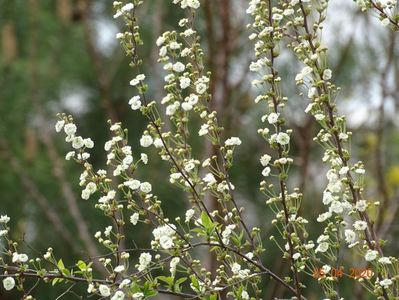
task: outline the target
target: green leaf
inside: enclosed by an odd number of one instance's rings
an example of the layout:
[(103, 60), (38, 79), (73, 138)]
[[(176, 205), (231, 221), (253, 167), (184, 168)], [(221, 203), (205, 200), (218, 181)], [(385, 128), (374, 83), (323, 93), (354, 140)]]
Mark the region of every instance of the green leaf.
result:
[(174, 290), (177, 292), (180, 292), (181, 290), (181, 284), (183, 284), (187, 279), (186, 277), (182, 277), (182, 278), (177, 279), (174, 286)]
[(52, 281), (52, 286), (56, 285), (59, 280), (59, 278), (54, 278)]
[(61, 272), (63, 272), (65, 268), (64, 264), (62, 260), (63, 259), (60, 259), (57, 264), (57, 266)]
[(158, 275), (157, 279), (167, 284), (170, 289), (173, 285), (174, 278), (173, 277), (159, 276)]
[(81, 271), (85, 271), (87, 268), (87, 266), (85, 262), (81, 260), (79, 260), (76, 265)]
[(203, 211), (201, 214), (201, 218), (202, 224), (206, 229), (210, 228), (212, 224), (212, 222), (208, 215)]

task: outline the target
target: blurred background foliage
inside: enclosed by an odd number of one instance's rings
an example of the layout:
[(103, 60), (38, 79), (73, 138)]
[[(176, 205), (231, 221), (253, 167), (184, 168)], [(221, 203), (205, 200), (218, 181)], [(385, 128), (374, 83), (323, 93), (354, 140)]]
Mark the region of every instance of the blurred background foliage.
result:
[[(0, 211), (12, 217), (13, 238), (22, 242), (25, 251), (32, 256), (41, 256), (50, 245), (58, 256), (63, 257), (65, 264), (73, 265), (77, 259), (103, 253), (104, 249), (98, 248), (92, 236), (108, 224), (94, 206), (93, 201), (80, 200), (79, 176), (81, 171), (75, 163), (63, 161), (67, 148), (61, 137), (55, 134), (56, 112), (72, 113), (83, 135), (92, 137), (98, 146), (92, 153), (92, 161), (96, 168), (105, 168), (105, 152), (102, 146), (109, 135), (107, 120), (120, 121), (128, 128), (131, 145), (139, 153), (138, 140), (147, 123), (139, 114), (130, 110), (127, 102), (133, 95), (128, 83), (133, 75), (115, 37), (124, 24), (112, 19), (112, 0), (0, 0), (0, 191)], [(381, 236), (388, 240), (387, 253), (399, 253), (398, 235), (399, 141), (398, 127), (399, 87), (399, 40), (371, 18), (360, 13), (350, 1), (336, 0), (332, 2), (323, 37), (330, 50), (330, 62), (337, 82), (342, 88), (337, 100), (342, 113), (348, 114), (348, 126), (355, 132), (352, 147), (353, 158), (363, 160), (367, 166), (368, 200), (381, 202), (376, 225)], [(270, 223), (273, 216), (265, 204), (265, 199), (258, 191), (261, 170), (258, 157), (268, 151), (256, 132), (262, 112), (252, 104), (256, 93), (250, 86), (251, 76), (247, 71), (253, 53), (246, 32), (245, 0), (204, 0), (196, 22), (205, 47), (207, 68), (212, 72), (213, 108), (217, 110), (227, 136), (238, 135), (244, 142), (237, 153), (232, 175), (237, 197), (246, 210), (245, 215), (249, 225), (263, 227), (266, 247), (265, 262), (279, 274), (288, 274), (288, 267), (267, 237), (275, 232)], [(300, 67), (288, 53), (283, 53), (278, 66), (285, 83), (284, 92), (289, 98), (287, 117), (294, 132), (293, 154), (297, 166), (292, 170), (290, 184), (304, 191), (303, 213), (310, 221), (310, 235), (317, 236), (321, 230), (315, 219), (322, 210), (321, 193), (325, 185), (325, 169), (321, 161), (322, 150), (311, 139), (318, 129), (313, 120), (303, 113), (307, 100), (297, 89), (293, 79)], [(150, 97), (159, 102), (165, 93), (162, 88), (163, 74), (157, 62), (156, 38), (165, 30), (174, 29), (182, 13), (168, 0), (146, 0), (140, 15), (144, 45), (141, 52), (150, 88)], [(140, 170), (140, 177), (151, 181), (171, 219), (185, 211), (184, 195), (168, 183), (168, 168), (157, 156), (154, 150), (149, 150), (150, 164)], [(342, 279), (342, 295), (351, 299), (368, 299), (367, 295), (349, 279)], [(127, 232), (127, 247), (146, 244), (150, 235), (147, 227), (139, 228), (135, 232)], [(41, 283), (36, 290), (37, 299), (54, 299), (66, 289), (62, 285), (52, 289)], [(284, 296), (284, 290), (273, 282), (266, 281), (264, 300)], [(321, 299), (316, 281), (310, 277), (305, 280), (309, 299)], [(212, 148), (195, 139), (197, 157), (202, 158), (211, 153)], [(362, 266), (344, 252), (341, 263), (347, 268)], [(0, 289), (0, 299), (18, 299), (16, 295), (4, 294)], [(81, 285), (75, 289), (77, 294), (87, 288)], [(64, 299), (77, 298), (71, 292)], [(198, 129), (193, 127), (194, 138)]]

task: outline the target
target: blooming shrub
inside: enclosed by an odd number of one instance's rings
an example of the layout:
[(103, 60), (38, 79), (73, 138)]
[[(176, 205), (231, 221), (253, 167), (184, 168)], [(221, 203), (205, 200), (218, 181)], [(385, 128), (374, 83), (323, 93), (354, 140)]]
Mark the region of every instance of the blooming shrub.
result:
[[(271, 150), (259, 157), (263, 178), (259, 185), (268, 206), (276, 215), (271, 221), (281, 235), (270, 237), (290, 265), (289, 277), (274, 272), (263, 262), (264, 240), (262, 228), (250, 227), (243, 217), (243, 208), (236, 202), (235, 187), (229, 176), (235, 151), (242, 143), (239, 137), (225, 137), (223, 129), (218, 122), (217, 113), (210, 108), (210, 73), (206, 71), (199, 35), (193, 25), (200, 0), (172, 0), (175, 4), (186, 12), (187, 17), (180, 20), (176, 30), (164, 32), (156, 41), (159, 51), (159, 62), (167, 73), (164, 79), (166, 96), (158, 103), (147, 98), (147, 76), (142, 73), (140, 26), (136, 13), (143, 1), (135, 0), (131, 3), (114, 2), (115, 18), (123, 18), (127, 30), (116, 35), (137, 74), (129, 83), (136, 92), (128, 102), (133, 111), (138, 111), (148, 119), (148, 124), (140, 140), (141, 151), (129, 147), (127, 132), (120, 123), (110, 123), (110, 140), (105, 143), (107, 170), (95, 170), (90, 162), (90, 150), (95, 146), (91, 138), (81, 137), (72, 117), (61, 113), (55, 127), (71, 147), (65, 158), (81, 165), (83, 169), (80, 179), (81, 199), (89, 201), (109, 219), (109, 225), (93, 235), (107, 253), (89, 261), (79, 260), (74, 267), (66, 267), (55, 249), (50, 248), (41, 257), (31, 258), (19, 252), (19, 244), (9, 238), (9, 218), (5, 215), (0, 217), (3, 256), (0, 261), (4, 289), (8, 291), (16, 288), (22, 292), (24, 299), (33, 299), (34, 289), (25, 289), (25, 282), (34, 277), (52, 284), (67, 283), (71, 289), (76, 284), (87, 285), (87, 297), (118, 299), (146, 299), (161, 294), (202, 299), (261, 299), (264, 280), (274, 280), (284, 287), (291, 296), (306, 299), (308, 289), (302, 282), (304, 277), (313, 275), (315, 268), (321, 269), (317, 282), (327, 298), (339, 298), (338, 282), (331, 269), (339, 265), (339, 252), (346, 248), (372, 267), (373, 274), (354, 278), (377, 299), (398, 299), (398, 259), (383, 252), (384, 242), (378, 238), (368, 211), (379, 204), (366, 201), (363, 196), (366, 172), (363, 163), (352, 161), (350, 150), (351, 132), (346, 130), (346, 118), (338, 113), (336, 106), (339, 88), (334, 84), (334, 75), (327, 63), (328, 49), (322, 45), (321, 34), (328, 5), (327, 1), (294, 0), (290, 1), (251, 0), (247, 12), (252, 21), (247, 27), (254, 46), (255, 59), (249, 67), (256, 77), (252, 84), (260, 90), (255, 102), (264, 113), (261, 120), (265, 126), (257, 131)], [(301, 216), (300, 205), (304, 199), (301, 189), (287, 186), (290, 168), (294, 162), (290, 154), (292, 129), (287, 128), (284, 111), (287, 101), (276, 64), (282, 47), (289, 49), (304, 67), (293, 79), (302, 93), (308, 96), (309, 104), (304, 112), (314, 116), (321, 129), (314, 138), (324, 151), (322, 159), (326, 166), (328, 183), (320, 200), (325, 206), (325, 212), (310, 221)], [(162, 208), (162, 201), (153, 192), (152, 183), (139, 179), (136, 170), (145, 167), (149, 159), (145, 151), (149, 147), (156, 148), (160, 158), (170, 164), (170, 183), (185, 192), (188, 208), (184, 216), (170, 220)], [(399, 15), (395, 12), (396, 1), (373, 1), (356, 1), (362, 10), (376, 12), (383, 26), (390, 26), (394, 32), (399, 29)], [(144, 223), (152, 235), (151, 244), (131, 249), (124, 249), (125, 231), (134, 230), (138, 223)], [(208, 142), (216, 149), (216, 155), (202, 159), (196, 158), (189, 140), (194, 133)], [(217, 262), (215, 270), (207, 269), (198, 249), (206, 249), (213, 254)], [(314, 241), (309, 238), (307, 227), (317, 224), (323, 228), (323, 233)], [(204, 200), (209, 194), (217, 199), (220, 209), (211, 210)], [(202, 120), (196, 132), (190, 132), (193, 120)], [(105, 273), (102, 278), (94, 269), (97, 262)], [(159, 105), (164, 106), (165, 116), (160, 113)], [(132, 252), (138, 261), (131, 259)]]

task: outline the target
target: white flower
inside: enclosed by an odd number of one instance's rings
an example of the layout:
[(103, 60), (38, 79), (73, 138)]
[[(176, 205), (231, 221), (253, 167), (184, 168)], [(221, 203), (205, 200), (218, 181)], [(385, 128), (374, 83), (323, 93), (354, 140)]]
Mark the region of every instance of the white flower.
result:
[(140, 96), (136, 96), (132, 97), (129, 101), (129, 105), (131, 106), (132, 110), (136, 110), (140, 109), (141, 105)]
[(358, 211), (363, 212), (365, 211), (367, 207), (367, 203), (366, 200), (359, 200), (357, 201), (355, 206)]
[(169, 236), (161, 236), (161, 237), (159, 241), (162, 248), (167, 250), (168, 249), (172, 248), (174, 245), (174, 243), (171, 237)]
[(138, 269), (140, 272), (146, 269), (151, 262), (152, 260), (152, 255), (146, 252), (143, 253), (142, 252), (139, 258), (139, 264)]
[(133, 161), (133, 157), (130, 155), (127, 156), (123, 159), (122, 164), (127, 168), (131, 165)]
[(152, 188), (151, 184), (147, 182), (144, 182), (140, 184), (140, 189), (142, 192), (147, 194), (151, 192)]
[(367, 223), (364, 221), (358, 221), (354, 222), (353, 227), (356, 229), (354, 230), (362, 231), (366, 229), (367, 227)]
[(332, 71), (329, 69), (325, 69), (327, 70), (324, 70), (322, 77), (323, 80), (330, 80), (332, 77)]
[(106, 297), (110, 296), (111, 293), (110, 288), (106, 285), (100, 285), (99, 287), (99, 291), (102, 297)]
[(328, 235), (325, 235), (323, 234), (319, 236), (317, 240), (317, 243), (322, 243), (320, 242), (327, 241), (329, 239)]
[(203, 177), (203, 181), (209, 186), (210, 186), (214, 185), (217, 181), (212, 173), (208, 173)]
[(195, 213), (194, 209), (190, 209), (186, 211), (185, 216), (185, 222), (188, 223), (194, 215)]
[(64, 131), (68, 136), (73, 135), (76, 133), (77, 129), (76, 125), (72, 123), (69, 123), (64, 126)]
[(185, 66), (184, 64), (180, 62), (176, 62), (173, 66), (174, 67), (172, 67), (174, 71), (179, 73), (184, 71), (185, 70)]
[(345, 166), (343, 167), (339, 170), (339, 174), (342, 175), (346, 175), (349, 171), (349, 167)]
[(322, 268), (321, 268), (324, 274), (328, 274), (330, 272), (331, 268), (331, 266), (327, 265), (323, 265)]
[(160, 48), (159, 52), (159, 56), (162, 57), (166, 56), (167, 54), (167, 48), (164, 46)]
[(269, 175), (271, 171), (270, 167), (265, 167), (262, 172), (262, 175), (265, 177), (269, 176)]
[(263, 167), (266, 167), (269, 163), (271, 159), (271, 156), (266, 154), (265, 154), (260, 158), (260, 162)]
[(169, 45), (170, 49), (175, 50), (179, 49), (181, 46), (180, 44), (174, 41), (172, 41)]
[(362, 174), (360, 175), (365, 174), (365, 170), (363, 168), (359, 168), (355, 170), (356, 175), (357, 174)]
[(133, 190), (137, 190), (140, 186), (140, 181), (138, 180), (132, 179), (134, 180), (129, 180), (125, 182), (124, 181), (124, 185), (128, 187)]
[(247, 291), (243, 290), (241, 294), (241, 299), (244, 300), (249, 300), (250, 299), (249, 295)]
[(332, 211), (338, 214), (342, 213), (343, 212), (343, 208), (341, 204), (341, 202), (337, 201), (334, 200), (331, 204), (330, 208), (331, 210)]
[(97, 187), (95, 183), (93, 182), (89, 182), (86, 187), (86, 188), (89, 192), (91, 194), (95, 193), (97, 189)]
[(94, 147), (94, 142), (91, 140), (93, 139), (87, 138), (83, 140), (84, 144), (85, 147), (90, 149)]
[(191, 83), (191, 82), (190, 78), (186, 77), (181, 77), (180, 80), (180, 87), (181, 89), (185, 89), (189, 87)]
[(279, 132), (281, 133), (278, 133), (276, 139), (277, 143), (279, 143), (281, 145), (285, 145), (289, 144), (290, 140), (290, 138), (288, 134), (283, 132)]
[(93, 284), (90, 283), (88, 286), (87, 291), (89, 294), (94, 292), (95, 288)]
[(125, 296), (125, 295), (122, 291), (118, 291), (112, 296), (111, 300), (124, 300)]
[(155, 148), (159, 148), (163, 147), (163, 143), (161, 139), (160, 138), (156, 138), (153, 143), (155, 147)]
[(2, 237), (8, 234), (8, 230), (4, 229), (6, 230), (0, 230), (0, 237)]
[(3, 285), (4, 289), (8, 291), (12, 290), (15, 286), (15, 281), (13, 277), (8, 277), (3, 280)]
[(170, 265), (170, 272), (172, 275), (173, 276), (175, 275), (177, 266), (179, 264), (180, 260), (180, 258), (179, 257), (175, 257), (171, 260)]
[(278, 113), (271, 113), (270, 115), (269, 113), (268, 119), (267, 117), (269, 124), (274, 124), (278, 121), (279, 115)]
[(200, 135), (198, 136), (203, 136), (207, 134), (208, 134), (209, 130), (208, 130), (210, 126), (208, 124), (204, 124), (202, 125), (201, 126), (201, 127), (198, 133)]
[(184, 111), (188, 111), (192, 110), (193, 106), (189, 103), (185, 102), (183, 102), (181, 106)]
[(230, 138), (225, 141), (225, 145), (228, 146), (236, 146), (241, 145), (242, 142), (241, 141), (238, 137), (232, 137)]
[[(184, 9), (189, 7), (190, 8), (195, 9), (199, 8), (200, 4), (201, 3), (197, 0), (182, 0), (180, 5), (182, 6), (180, 7)], [(176, 3), (178, 2), (173, 2)]]
[(133, 299), (134, 300), (142, 300), (144, 298), (144, 294), (141, 292), (137, 292), (132, 295)]
[(329, 246), (330, 245), (326, 242), (323, 242), (319, 244), (315, 250), (316, 254), (318, 252), (326, 252), (328, 250)]
[(194, 106), (195, 105), (197, 104), (199, 99), (198, 95), (194, 94), (190, 94), (189, 96), (185, 98), (185, 102), (186, 101), (190, 104)]
[[(308, 92), (308, 98), (312, 99), (314, 97), (317, 95), (317, 88), (313, 87), (311, 87)], [(313, 105), (312, 105), (308, 111), (305, 110), (306, 113), (308, 113)]]
[(124, 271), (125, 271), (125, 267), (122, 265), (120, 265), (114, 268), (114, 270), (115, 273), (120, 273)]
[(140, 140), (140, 145), (143, 147), (148, 147), (152, 145), (153, 144), (153, 140), (151, 136), (149, 135), (143, 135)]
[(81, 197), (83, 200), (87, 200), (90, 198), (91, 192), (90, 194), (89, 190), (85, 189), (81, 192)]
[(163, 36), (159, 36), (161, 37), (158, 37), (156, 41), (156, 45), (159, 47), (163, 45), (165, 41), (165, 38)]
[(1, 215), (0, 218), (0, 223), (7, 224), (10, 220), (10, 218), (6, 215)]
[(127, 12), (131, 11), (134, 7), (133, 3), (128, 3), (124, 5), (121, 9), (122, 12)]
[(125, 279), (120, 283), (119, 288), (122, 289), (128, 286), (131, 282), (131, 280), (129, 279)]
[(378, 262), (382, 264), (390, 264), (392, 263), (390, 259), (391, 258), (386, 257), (382, 257), (378, 259)]
[(27, 255), (22, 253), (20, 254), (19, 254), (16, 252), (14, 252), (12, 258), (12, 262), (15, 263), (24, 263), (28, 261), (28, 257)]
[(368, 250), (366, 254), (365, 255), (365, 260), (368, 261), (372, 261), (376, 259), (378, 255), (378, 252), (375, 250)]
[(186, 172), (190, 172), (191, 171), (195, 168), (195, 164), (194, 160), (191, 160), (189, 161), (185, 164), (184, 169)]
[(196, 86), (196, 91), (198, 94), (202, 94), (205, 93), (206, 89), (207, 89), (207, 85), (204, 83), (197, 83)]
[(120, 130), (121, 128), (120, 123), (115, 123), (117, 124), (113, 124), (110, 128), (110, 130), (115, 132), (116, 131)]
[(104, 235), (108, 237), (109, 237), (112, 230), (112, 226), (108, 226), (105, 228)]
[(345, 239), (346, 243), (351, 244), (355, 242), (356, 238), (356, 234), (353, 230), (349, 229), (345, 229), (344, 236), (345, 234)]
[(308, 104), (308, 105), (305, 109), (305, 113), (309, 113), (313, 107), (314, 105), (314, 103), (312, 103)]
[(235, 262), (235, 264), (234, 262), (231, 266), (231, 271), (235, 274), (237, 274), (241, 269), (241, 265)]
[(300, 258), (301, 254), (300, 253), (296, 253), (291, 257), (295, 260), (296, 260)]
[(138, 213), (134, 213), (130, 218), (130, 222), (134, 225), (136, 225), (139, 219), (139, 215)]
[(283, 16), (280, 14), (275, 13), (275, 15), (274, 13), (272, 17), (273, 19), (274, 20), (278, 21), (282, 20)]
[(381, 280), (379, 283), (382, 287), (386, 287), (392, 285), (392, 283), (393, 283), (391, 279), (383, 279), (385, 280)]
[(383, 18), (381, 21), (382, 26), (388, 26), (390, 22), (391, 21), (387, 18)]
[(172, 104), (167, 106), (166, 109), (166, 115), (169, 115), (170, 116), (175, 114), (177, 110), (180, 106), (180, 103), (177, 101)]
[(327, 211), (329, 212), (324, 213), (319, 215), (317, 219), (318, 222), (323, 222), (328, 219), (332, 216), (331, 212)]
[(324, 205), (329, 205), (333, 200), (334, 202), (334, 197), (330, 192), (326, 191), (323, 192), (323, 197), (322, 201)]
[(74, 137), (72, 141), (72, 147), (75, 149), (79, 149), (83, 147), (84, 145), (84, 141), (82, 137), (78, 136), (79, 137)]
[(65, 125), (65, 121), (64, 120), (60, 120), (56, 123), (55, 128), (56, 132), (60, 132), (64, 126)]
[(160, 244), (163, 249), (169, 249), (174, 246), (174, 243), (172, 237), (174, 235), (176, 227), (172, 224), (168, 224), (170, 225), (165, 225), (155, 228), (152, 233), (153, 233), (155, 240), (155, 241), (159, 241)]
[(140, 158), (144, 164), (147, 164), (148, 162), (148, 158), (147, 154), (143, 153), (141, 153), (140, 156)]

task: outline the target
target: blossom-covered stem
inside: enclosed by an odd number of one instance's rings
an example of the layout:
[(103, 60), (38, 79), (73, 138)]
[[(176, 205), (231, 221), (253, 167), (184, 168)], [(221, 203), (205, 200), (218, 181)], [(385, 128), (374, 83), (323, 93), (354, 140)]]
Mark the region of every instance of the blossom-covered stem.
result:
[[(283, 279), (276, 274), (268, 268), (263, 265), (264, 264), (259, 263), (254, 260), (249, 258), (244, 254), (237, 250), (227, 245), (221, 245), (217, 243), (207, 242), (199, 242), (201, 243), (196, 243), (191, 246), (192, 247), (185, 249), (187, 250), (188, 249), (195, 248), (200, 246), (219, 247), (223, 249), (233, 253), (239, 256), (246, 261), (251, 264), (258, 268), (264, 272), (291, 291), (291, 292), (296, 293), (296, 289), (294, 288), (290, 285)], [(303, 296), (300, 296), (302, 297), (298, 299), (307, 299)]]
[(375, 10), (386, 19), (390, 21), (388, 22), (393, 25), (392, 26), (394, 31), (398, 31), (399, 29), (399, 22), (398, 20), (399, 18), (396, 18), (396, 20), (390, 16), (385, 12), (383, 8), (380, 7), (375, 1), (371, 0), (370, 1), (370, 3)]
[[(172, 230), (183, 239), (186, 243), (190, 245), (190, 241), (185, 237), (183, 233), (182, 233), (178, 230), (165, 221), (164, 218), (155, 212), (154, 212), (143, 206), (138, 206), (142, 209), (147, 212), (147, 214), (154, 216), (159, 222), (159, 224), (162, 224), (169, 227)], [(142, 198), (141, 200), (144, 202)]]
[[(346, 152), (339, 136), (339, 132), (338, 132), (334, 114), (335, 107), (330, 103), (330, 93), (324, 81), (317, 89), (320, 94), (327, 95), (327, 100), (322, 102), (323, 103), (325, 112), (327, 116), (327, 124), (332, 134), (333, 139), (332, 142), (344, 167), (349, 167), (349, 156)], [(383, 256), (383, 252), (381, 248), (379, 240), (376, 234), (375, 229), (366, 211), (358, 211), (358, 215), (362, 221), (366, 222), (367, 228), (364, 230), (366, 242), (369, 248), (377, 251), (382, 258)], [(317, 51), (312, 39), (312, 35), (310, 32), (306, 10), (302, 1), (299, 1), (300, 8), (303, 18), (303, 27), (306, 33), (305, 38), (309, 45), (313, 55), (317, 55)], [(359, 187), (355, 187), (354, 180), (348, 169), (346, 176), (347, 179), (346, 184), (348, 185), (352, 198), (353, 204), (356, 204), (361, 198), (361, 192)], [(322, 77), (323, 71), (316, 59), (315, 63), (315, 67), (318, 74)], [(382, 287), (383, 295), (384, 299), (389, 299), (387, 292), (385, 287)], [(380, 273), (378, 272), (377, 276), (380, 280), (382, 279)]]
[[(121, 257), (121, 243), (123, 234), (122, 233), (122, 227), (117, 217), (115, 211), (112, 216), (112, 218), (114, 222), (117, 229), (117, 234), (116, 239), (117, 239), (116, 243), (117, 247), (115, 253), (116, 262), (116, 266), (118, 266), (120, 265)], [(113, 282), (116, 282), (118, 277), (119, 276), (115, 276), (113, 280)]]
[[(233, 192), (231, 187), (231, 183), (229, 174), (227, 170), (227, 166), (226, 161), (223, 154), (222, 154), (220, 150), (220, 147), (218, 147), (220, 153), (221, 153), (220, 157), (221, 157), (222, 161), (223, 168), (222, 171), (225, 177), (227, 184), (229, 193), (231, 197), (231, 200), (236, 210), (239, 217), (239, 220), (245, 231), (249, 239), (251, 246), (252, 251), (256, 250), (255, 249), (255, 246), (254, 237), (252, 236), (250, 231), (243, 218), (241, 211), (238, 206), (237, 203), (234, 198)], [(259, 257), (259, 261), (261, 261), (260, 259)]]
[[(15, 273), (0, 274), (0, 278), (12, 277), (16, 278), (21, 277), (31, 278), (46, 279), (61, 279), (65, 280), (69, 282), (80, 283), (87, 283), (88, 279), (83, 277), (75, 276), (67, 276), (60, 273), (55, 274), (51, 273), (38, 274), (37, 270), (30, 269), (26, 269), (23, 271), (16, 267), (8, 266), (0, 266), (0, 267), (8, 272), (13, 272)], [(180, 292), (176, 292), (168, 290), (157, 288), (157, 292), (161, 294), (183, 297), (186, 299), (193, 299), (197, 298), (197, 295)], [(116, 286), (120, 282), (113, 282), (108, 280), (100, 279), (91, 279), (92, 283), (112, 285), (115, 284)]]
[[(199, 195), (193, 184), (186, 174), (177, 162), (175, 158), (172, 154), (164, 138), (163, 137), (161, 129), (154, 118), (151, 114), (146, 114), (149, 120), (151, 125), (156, 131), (162, 143), (164, 148), (168, 155), (172, 163), (190, 187), (194, 200), (196, 204), (200, 211), (204, 211), (212, 221), (214, 221), (213, 217), (203, 201)], [(138, 60), (138, 55), (137, 50), (138, 46), (134, 38), (132, 39), (133, 45), (133, 56), (132, 54), (133, 61)], [(142, 98), (145, 105), (149, 104), (146, 98), (146, 94), (142, 91), (144, 91), (144, 86), (142, 82), (139, 83), (141, 90), (140, 94)], [(222, 238), (218, 229), (215, 230), (215, 231), (219, 241), (223, 244)], [(133, 28), (129, 28), (133, 36), (135, 32)], [(140, 73), (140, 68), (137, 63), (136, 66)], [(134, 13), (135, 9), (133, 9), (133, 19), (134, 17)]]
[[(294, 257), (295, 251), (292, 239), (292, 235), (293, 231), (292, 226), (290, 223), (290, 216), (287, 205), (286, 196), (286, 185), (285, 180), (282, 175), (283, 171), (281, 165), (279, 168), (280, 173), (279, 182), (280, 190), (285, 222), (284, 236), (287, 240), (289, 248), (290, 255), (291, 267), (293, 274), (293, 279), (295, 287), (295, 293), (298, 299), (301, 299), (301, 292), (298, 271), (296, 267)], [(271, 79), (270, 83), (272, 92), (271, 95), (273, 106), (274, 113), (278, 114), (278, 104), (276, 84), (277, 80), (277, 76), (274, 64), (274, 60), (275, 56), (274, 51), (274, 47), (270, 47), (269, 51), (270, 57), (270, 65)], [(268, 0), (268, 18), (269, 24), (273, 24), (272, 7), (272, 1)], [(277, 146), (278, 158), (280, 159), (284, 158), (282, 145), (278, 144)], [(281, 126), (278, 122), (276, 125), (276, 132), (279, 133), (281, 132)], [(273, 41), (274, 35), (274, 26), (269, 35), (271, 40)]]
[[(344, 166), (348, 166), (349, 158), (348, 156), (344, 155), (343, 148), (339, 135), (338, 131), (335, 130), (336, 126), (334, 115), (334, 108), (329, 101), (324, 102), (328, 117), (328, 122), (329, 126), (333, 133), (334, 139), (334, 143), (337, 148), (338, 154)], [(368, 230), (365, 230), (366, 240), (370, 248), (377, 250), (382, 257), (383, 253), (378, 241), (374, 228), (368, 216), (367, 212), (358, 212), (361, 219), (367, 222), (368, 226)], [(307, 19), (307, 14), (304, 7), (303, 2), (300, 0), (300, 6), (301, 10), (304, 20), (304, 24), (303, 28), (305, 29), (308, 43), (312, 50), (312, 54), (316, 54), (316, 48), (312, 40)], [(355, 188), (354, 184), (353, 179), (350, 173), (348, 171), (348, 185), (350, 190), (355, 204), (361, 197), (359, 189)], [(322, 91), (320, 91), (328, 96), (329, 93), (324, 82), (321, 87)], [(316, 61), (316, 67), (321, 74), (322, 72)], [(374, 241), (375, 243), (371, 242)]]
[[(145, 114), (149, 119), (151, 125), (156, 131), (158, 135), (162, 142), (164, 148), (172, 162), (172, 163), (190, 187), (195, 200), (196, 204), (200, 210), (204, 210), (210, 219), (213, 220), (213, 218), (211, 214), (199, 195), (193, 184), (186, 174), (177, 162), (174, 157), (170, 151), (168, 146), (164, 138), (163, 139), (162, 131), (160, 127), (154, 118), (151, 114)], [(133, 45), (133, 52), (132, 56), (133, 60), (140, 73), (140, 66), (134, 61), (138, 61), (138, 46), (135, 38), (132, 39)], [(140, 81), (139, 85), (140, 85), (141, 89), (139, 89), (143, 100), (144, 104), (147, 105), (146, 94), (142, 91), (144, 91), (144, 84)], [(216, 232), (221, 243), (222, 243), (222, 238), (221, 238), (219, 230), (216, 230)], [(131, 20), (133, 24), (134, 19), (135, 7), (132, 13), (132, 20)], [(134, 28), (129, 28), (133, 36), (135, 33)]]

